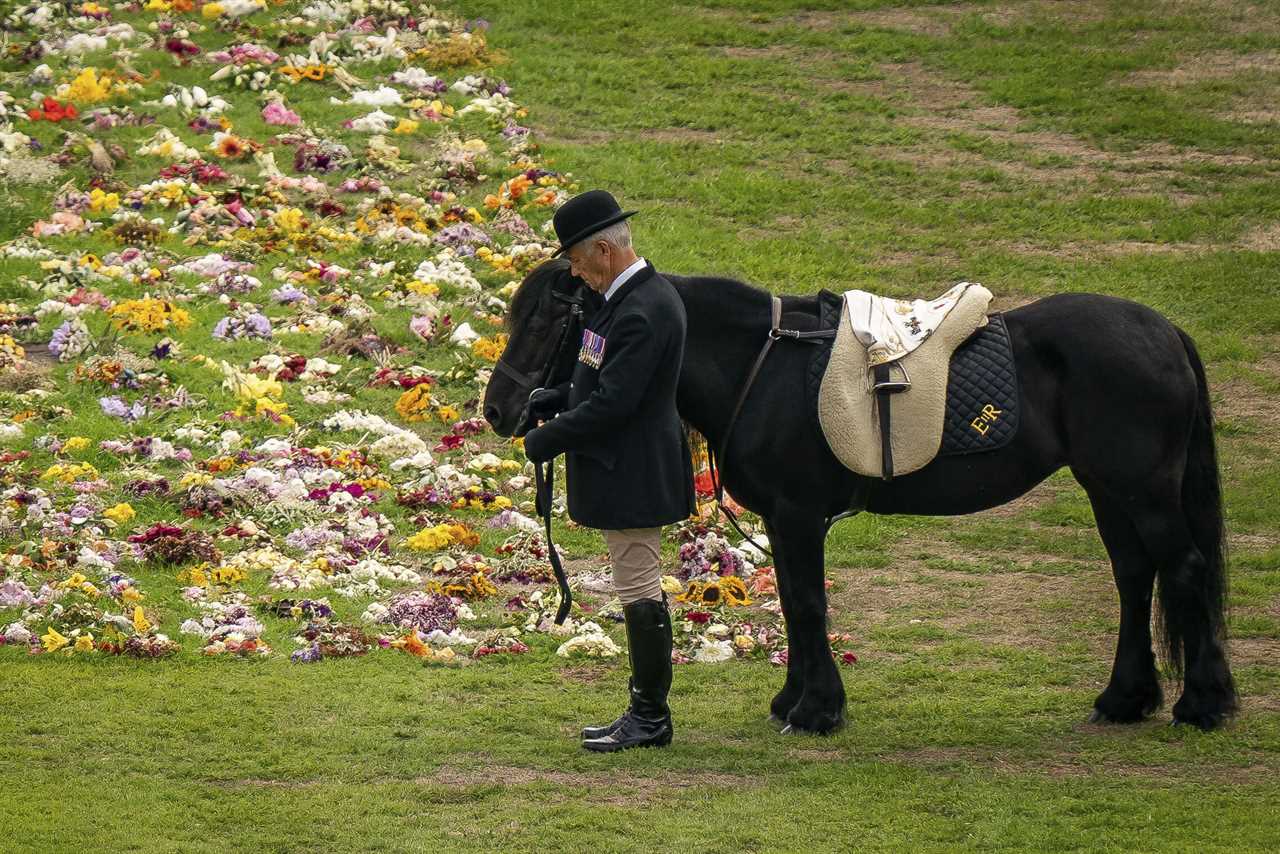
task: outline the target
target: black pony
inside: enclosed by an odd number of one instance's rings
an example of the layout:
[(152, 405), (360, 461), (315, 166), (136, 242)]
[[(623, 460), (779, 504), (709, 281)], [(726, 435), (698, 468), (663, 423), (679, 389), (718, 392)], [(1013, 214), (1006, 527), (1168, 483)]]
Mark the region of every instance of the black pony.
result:
[[(788, 676), (770, 705), (773, 717), (795, 730), (825, 733), (842, 724), (846, 696), (826, 638), (824, 548), (827, 520), (854, 508), (880, 514), (959, 515), (992, 508), (1020, 496), (1065, 465), (1088, 493), (1122, 602), (1119, 637), (1110, 683), (1094, 702), (1094, 721), (1135, 722), (1150, 716), (1163, 702), (1151, 636), (1152, 586), (1159, 580), (1161, 645), (1168, 670), (1183, 677), (1183, 694), (1173, 707), (1173, 721), (1213, 729), (1237, 708), (1235, 688), (1225, 654), (1225, 569), (1223, 517), (1210, 404), (1203, 365), (1190, 338), (1161, 315), (1137, 303), (1100, 295), (1064, 293), (1004, 313), (1017, 364), (1022, 403), (1020, 428), (1014, 440), (996, 451), (938, 458), (922, 469), (886, 482), (860, 477), (843, 466), (832, 453), (810, 412), (805, 377), (812, 346), (780, 340), (764, 363), (737, 420), (721, 469), (725, 487), (739, 503), (762, 517), (769, 537), (789, 643)], [(678, 396), (679, 413), (717, 449), (728, 426), (733, 405), (770, 327), (770, 293), (736, 281), (716, 278), (667, 276), (685, 303), (689, 323)], [(509, 342), (484, 396), (484, 416), (499, 435), (511, 436), (520, 422), (531, 388), (567, 377), (576, 355), (579, 319), (599, 305), (599, 298), (569, 272), (567, 261), (550, 261), (530, 272), (515, 295), (508, 316)], [(783, 296), (783, 327), (806, 330), (817, 327), (817, 297)]]

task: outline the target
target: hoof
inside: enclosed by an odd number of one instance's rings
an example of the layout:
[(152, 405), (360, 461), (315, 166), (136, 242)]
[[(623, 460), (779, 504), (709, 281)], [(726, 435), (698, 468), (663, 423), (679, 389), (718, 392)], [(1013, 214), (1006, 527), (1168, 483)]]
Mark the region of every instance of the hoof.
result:
[(1221, 727), (1239, 707), (1234, 693), (1225, 693), (1214, 696), (1207, 696), (1202, 693), (1186, 692), (1174, 706), (1172, 712), (1173, 725), (1186, 725), (1193, 726), (1203, 731), (1210, 731)]
[(840, 729), (845, 723), (842, 710), (828, 712), (816, 710), (811, 708), (806, 709), (801, 705), (792, 710), (788, 717), (787, 724), (783, 730), (783, 734), (794, 734), (803, 733), (821, 735), (827, 735)]
[(768, 722), (776, 728), (784, 728), (788, 725), (786, 719), (774, 713), (771, 713), (768, 717)]
[(1152, 685), (1148, 690), (1123, 694), (1109, 690), (1098, 697), (1089, 718), (1089, 723), (1118, 724), (1126, 724), (1139, 723), (1151, 717), (1162, 705), (1163, 699), (1158, 685)]
[(1175, 716), (1169, 725), (1175, 727), (1184, 726), (1192, 726), (1206, 732), (1220, 728), (1227, 720), (1228, 715), (1217, 713), (1208, 713), (1190, 717)]

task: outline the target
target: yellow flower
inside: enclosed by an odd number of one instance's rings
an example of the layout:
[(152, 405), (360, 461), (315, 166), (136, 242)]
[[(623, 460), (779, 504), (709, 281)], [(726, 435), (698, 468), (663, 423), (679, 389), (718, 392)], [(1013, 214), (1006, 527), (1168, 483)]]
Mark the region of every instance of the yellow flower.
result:
[(78, 103), (85, 104), (107, 100), (110, 96), (110, 76), (106, 74), (99, 80), (95, 67), (82, 70), (62, 94), (64, 99)]
[(461, 416), (460, 412), (454, 407), (450, 405), (445, 405), (440, 407), (437, 414), (441, 421), (447, 423), (459, 420)]
[(145, 595), (132, 586), (128, 585), (121, 589), (120, 595), (124, 602), (129, 603), (136, 603), (145, 598)]
[(42, 645), (46, 652), (54, 652), (70, 643), (69, 639), (58, 632), (51, 625), (46, 634), (41, 637)]
[(409, 538), (406, 543), (410, 548), (423, 551), (438, 551), (454, 544), (459, 544), (470, 547), (478, 545), (480, 536), (462, 524), (441, 524), (423, 530)]
[(419, 126), (419, 122), (406, 118), (400, 120), (393, 132), (397, 134), (407, 135), (416, 132)]
[(91, 633), (86, 633), (77, 637), (74, 646), (75, 651), (80, 652), (91, 652), (94, 648), (94, 639)]
[(495, 364), (506, 347), (508, 335), (500, 334), (491, 339), (482, 337), (474, 341), (471, 348), (473, 354), (482, 359)]
[(90, 444), (90, 440), (86, 437), (78, 436), (67, 438), (63, 445), (62, 450), (68, 453), (72, 453), (86, 449)]
[(663, 575), (660, 582), (663, 592), (670, 594), (679, 594), (683, 589), (683, 584), (675, 576), (669, 575)]
[(148, 633), (153, 627), (146, 617), (141, 606), (135, 606), (132, 618), (132, 624), (136, 633), (140, 635)]
[(415, 279), (407, 283), (406, 288), (410, 291), (417, 294), (433, 296), (438, 295), (440, 290), (436, 284), (424, 283)]
[(101, 188), (94, 188), (90, 194), (90, 210), (94, 212), (105, 212), (109, 213), (118, 209), (120, 204), (119, 193), (105, 193)]
[(169, 301), (146, 297), (139, 299), (127, 300), (111, 307), (108, 311), (118, 329), (125, 331), (155, 332), (166, 328), (171, 324), (180, 327), (188, 327), (191, 322), (189, 313), (184, 309), (179, 308)]
[(118, 524), (122, 524), (132, 519), (136, 516), (136, 511), (127, 503), (118, 503), (118, 504), (103, 511), (103, 516)]
[(195, 485), (206, 485), (212, 482), (214, 479), (212, 475), (204, 472), (192, 472), (185, 475), (180, 479), (179, 486), (184, 488)]
[(224, 10), (220, 3), (214, 2), (212, 3), (206, 3), (202, 8), (202, 16), (206, 19), (212, 20), (222, 15)]
[(272, 222), (282, 231), (288, 234), (292, 234), (300, 231), (304, 228), (306, 223), (303, 213), (299, 208), (287, 207), (279, 210), (272, 215)]
[(96, 468), (87, 463), (68, 464), (55, 464), (49, 467), (42, 475), (43, 480), (55, 480), (69, 484), (79, 479), (95, 479), (98, 475)]
[(427, 411), (434, 402), (425, 382), (408, 390), (401, 394), (395, 405), (396, 412), (405, 420), (410, 422), (425, 420)]

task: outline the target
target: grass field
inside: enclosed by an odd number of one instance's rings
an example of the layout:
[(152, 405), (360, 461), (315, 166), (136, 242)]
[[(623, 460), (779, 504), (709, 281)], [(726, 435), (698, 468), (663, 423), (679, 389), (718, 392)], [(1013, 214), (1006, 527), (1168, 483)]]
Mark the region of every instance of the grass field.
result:
[[(626, 689), (626, 662), (568, 665), (542, 648), (515, 664), (442, 670), (392, 655), (293, 667), (282, 655), (253, 665), (191, 658), (165, 663), (0, 654), (0, 851), (811, 850), (1275, 850), (1280, 844), (1280, 157), (1280, 8), (1248, 0), (908, 3), (876, 2), (463, 2), (452, 10), (491, 21), (489, 40), (506, 58), (495, 71), (510, 83), (555, 166), (643, 211), (632, 222), (639, 251), (667, 272), (729, 274), (782, 293), (860, 287), (900, 296), (934, 294), (964, 278), (988, 285), (1004, 308), (1060, 291), (1100, 291), (1146, 302), (1189, 330), (1209, 365), (1231, 543), (1231, 660), (1243, 699), (1239, 718), (1216, 734), (1169, 727), (1168, 705), (1145, 724), (1106, 728), (1085, 721), (1109, 675), (1118, 621), (1118, 601), (1085, 494), (1064, 471), (1010, 506), (960, 519), (861, 518), (841, 523), (827, 541), (833, 628), (853, 634), (859, 663), (844, 669), (849, 725), (833, 737), (780, 737), (765, 718), (783, 672), (763, 662), (675, 668), (673, 747), (601, 757), (580, 750), (576, 729), (614, 716)], [(602, 542), (587, 531), (564, 531), (560, 541), (582, 565), (602, 559)], [(45, 209), (6, 188), (10, 237)], [(85, 417), (82, 433), (102, 439), (112, 425)]]

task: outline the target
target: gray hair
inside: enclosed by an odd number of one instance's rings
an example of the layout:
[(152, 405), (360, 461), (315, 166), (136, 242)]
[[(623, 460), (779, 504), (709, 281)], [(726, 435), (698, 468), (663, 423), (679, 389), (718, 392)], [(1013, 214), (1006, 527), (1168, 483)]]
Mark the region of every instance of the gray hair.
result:
[(586, 242), (592, 245), (598, 240), (603, 240), (622, 250), (631, 246), (631, 236), (628, 223), (624, 220), (613, 224), (585, 238)]

